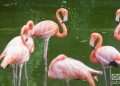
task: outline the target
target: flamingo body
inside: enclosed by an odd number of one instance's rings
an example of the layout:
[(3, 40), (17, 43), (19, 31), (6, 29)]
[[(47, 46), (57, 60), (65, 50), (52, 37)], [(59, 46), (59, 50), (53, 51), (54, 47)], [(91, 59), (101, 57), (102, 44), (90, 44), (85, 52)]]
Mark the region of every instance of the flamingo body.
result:
[(95, 86), (93, 79), (93, 76), (98, 74), (102, 74), (102, 72), (100, 71), (95, 70), (87, 66), (82, 62), (71, 58), (67, 57), (64, 55), (60, 55), (58, 56), (50, 63), (48, 72), (48, 76), (54, 79), (75, 79), (88, 80), (89, 83), (90, 84), (89, 80), (90, 81), (91, 79), (93, 83), (89, 86)]
[(58, 27), (57, 23), (54, 22), (50, 20), (44, 20), (46, 21), (42, 21), (35, 25), (33, 31), (33, 35), (39, 37), (45, 38), (53, 36), (58, 30), (59, 27)]
[[(111, 61), (112, 63), (113, 61), (117, 62), (119, 61), (115, 61), (117, 60), (115, 59), (119, 57), (120, 59), (120, 54), (118, 50), (117, 52), (117, 49), (111, 46), (103, 46), (99, 48), (98, 48), (95, 53), (95, 54), (97, 61), (98, 61), (102, 64), (107, 65), (109, 65)], [(118, 64), (119, 64), (119, 63), (118, 62)]]
[[(43, 38), (43, 39), (46, 38), (46, 39), (51, 37), (52, 36), (63, 37), (67, 36), (67, 29), (65, 24), (63, 23), (67, 21), (68, 15), (68, 10), (64, 8), (59, 8), (56, 12), (56, 17), (60, 26), (60, 27), (59, 27), (57, 23), (51, 20), (45, 20), (40, 22), (35, 25), (34, 24), (33, 31), (32, 35), (34, 35), (32, 36)], [(63, 32), (60, 32), (60, 28), (61, 28), (62, 28)]]
[[(0, 59), (3, 58), (4, 58), (1, 64), (1, 65), (4, 69), (8, 64), (22, 64), (28, 61), (30, 56), (30, 52), (28, 48), (23, 42), (21, 38), (21, 36), (16, 36), (18, 37), (13, 38), (7, 45), (0, 57)], [(31, 38), (27, 39), (31, 42), (31, 45), (29, 47), (31, 46), (31, 50), (33, 48), (34, 44), (33, 39)]]
[[(67, 33), (67, 28), (64, 22), (66, 22), (68, 19), (68, 10), (64, 8), (59, 8), (56, 12), (56, 17), (58, 21), (59, 24), (55, 23), (54, 21), (49, 20), (45, 20), (38, 23), (33, 26), (32, 30), (32, 36), (36, 37), (41, 38), (44, 40), (44, 52), (43, 57), (45, 61), (45, 74), (44, 78), (45, 76), (44, 81), (44, 86), (47, 86), (47, 83), (46, 85), (47, 81), (47, 68), (48, 70), (47, 65), (47, 56), (48, 46), (49, 42), (48, 44), (50, 38), (53, 36), (60, 37), (58, 38), (62, 38), (66, 36), (67, 36), (68, 32)], [(59, 28), (58, 24), (59, 25), (61, 26)], [(27, 33), (31, 33), (31, 31), (29, 32)], [(62, 29), (62, 33), (61, 31)]]

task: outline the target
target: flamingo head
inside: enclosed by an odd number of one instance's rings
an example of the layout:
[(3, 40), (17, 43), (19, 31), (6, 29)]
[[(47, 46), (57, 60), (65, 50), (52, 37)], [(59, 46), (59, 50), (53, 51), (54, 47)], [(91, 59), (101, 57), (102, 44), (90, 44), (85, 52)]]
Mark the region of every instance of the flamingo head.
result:
[(89, 43), (91, 47), (94, 47), (92, 48), (96, 47), (96, 46), (100, 39), (102, 39), (102, 36), (98, 33), (95, 32), (91, 34)]
[(27, 32), (29, 28), (28, 27), (27, 25), (24, 25), (21, 30), (21, 37), (24, 45), (27, 47), (30, 52), (30, 53), (34, 52), (34, 41), (32, 37), (31, 38), (30, 34), (27, 33), (29, 32)]
[(33, 28), (34, 25), (32, 20), (29, 20), (26, 25), (23, 26), (21, 30), (21, 35), (25, 34), (24, 35), (32, 36)]
[(67, 22), (68, 20), (68, 10), (64, 8), (60, 8), (56, 11), (60, 12), (60, 13), (63, 17), (63, 22)]
[(35, 52), (34, 51), (34, 47), (35, 47), (33, 38), (31, 37), (29, 37), (24, 40), (26, 45), (30, 52), (31, 53)]
[(116, 16), (115, 21), (118, 22), (120, 21), (120, 9), (117, 9), (116, 14)]
[(32, 36), (33, 32), (33, 28), (34, 24), (32, 20), (29, 20), (26, 25), (27, 25), (28, 29), (27, 31), (29, 36)]

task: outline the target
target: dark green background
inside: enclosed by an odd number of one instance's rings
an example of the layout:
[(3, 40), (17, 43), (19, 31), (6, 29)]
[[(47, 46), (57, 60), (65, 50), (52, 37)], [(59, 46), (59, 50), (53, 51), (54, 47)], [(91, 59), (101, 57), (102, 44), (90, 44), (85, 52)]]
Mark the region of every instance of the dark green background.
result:
[[(36, 23), (43, 20), (48, 19), (50, 19), (56, 21), (55, 14), (56, 10), (61, 7), (66, 7), (69, 11), (69, 20), (66, 24), (68, 28), (69, 32), (69, 34), (66, 38), (62, 39), (56, 38), (57, 37), (52, 37), (49, 43), (48, 58), (49, 63), (53, 58), (62, 53), (63, 53), (76, 59), (78, 59), (82, 61), (86, 64), (96, 69), (101, 69), (99, 65), (93, 64), (89, 61), (89, 55), (91, 50), (92, 50), (89, 45), (89, 37), (91, 32), (101, 32), (104, 38), (104, 45), (110, 45), (115, 46), (119, 51), (120, 49), (120, 42), (115, 40), (113, 36), (113, 31), (117, 24), (115, 21), (115, 12), (120, 6), (120, 0), (0, 0), (0, 52), (3, 52), (2, 51), (6, 45), (14, 36), (19, 35), (21, 27), (29, 20), (31, 19), (32, 20)], [(43, 49), (43, 40), (39, 39), (35, 39), (36, 49), (34, 53), (32, 55), (29, 62), (28, 63), (29, 86), (43, 86), (44, 64), (43, 57), (42, 59)], [(0, 68), (0, 86), (12, 86), (12, 70), (10, 66), (4, 70)], [(48, 86), (65, 86), (65, 82), (62, 80), (54, 80), (48, 79)], [(73, 80), (70, 82), (71, 86), (88, 86), (87, 82), (80, 80)], [(103, 76), (101, 76), (97, 78), (99, 78), (99, 82), (96, 82), (97, 86), (105, 86)], [(115, 73), (119, 73), (120, 69), (118, 68), (112, 68), (112, 73), (117, 72)], [(22, 82), (22, 86), (25, 86), (25, 79), (23, 75)], [(120, 85), (116, 85), (114, 86), (118, 86)]]

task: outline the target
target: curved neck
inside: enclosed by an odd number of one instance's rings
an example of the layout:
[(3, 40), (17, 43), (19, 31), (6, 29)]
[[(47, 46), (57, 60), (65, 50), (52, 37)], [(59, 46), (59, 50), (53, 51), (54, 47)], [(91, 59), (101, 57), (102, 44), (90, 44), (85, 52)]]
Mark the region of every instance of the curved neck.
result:
[(61, 14), (61, 10), (58, 10), (56, 13), (56, 17), (60, 25), (63, 30), (63, 32), (59, 32), (61, 31), (59, 29), (58, 32), (55, 34), (59, 37), (63, 37), (67, 35), (67, 28), (62, 19), (60, 15)]
[(99, 36), (98, 34), (97, 39), (95, 43), (96, 43), (95, 49), (96, 49), (102, 46), (103, 40), (102, 36), (100, 34)]
[(115, 29), (114, 33), (114, 37), (118, 40), (120, 40), (120, 22)]

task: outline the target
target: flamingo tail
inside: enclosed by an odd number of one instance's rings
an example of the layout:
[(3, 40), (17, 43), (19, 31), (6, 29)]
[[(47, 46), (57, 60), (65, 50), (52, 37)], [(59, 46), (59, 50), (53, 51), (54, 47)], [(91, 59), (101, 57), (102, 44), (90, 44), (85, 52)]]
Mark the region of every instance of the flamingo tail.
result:
[(11, 60), (9, 56), (6, 56), (3, 60), (1, 64), (1, 66), (4, 70), (7, 66), (7, 65), (15, 61), (12, 59)]
[(101, 71), (94, 70), (90, 72), (94, 75), (102, 75), (104, 73)]
[(99, 71), (92, 68), (88, 67), (88, 69), (92, 75), (102, 75), (104, 73), (101, 71)]

